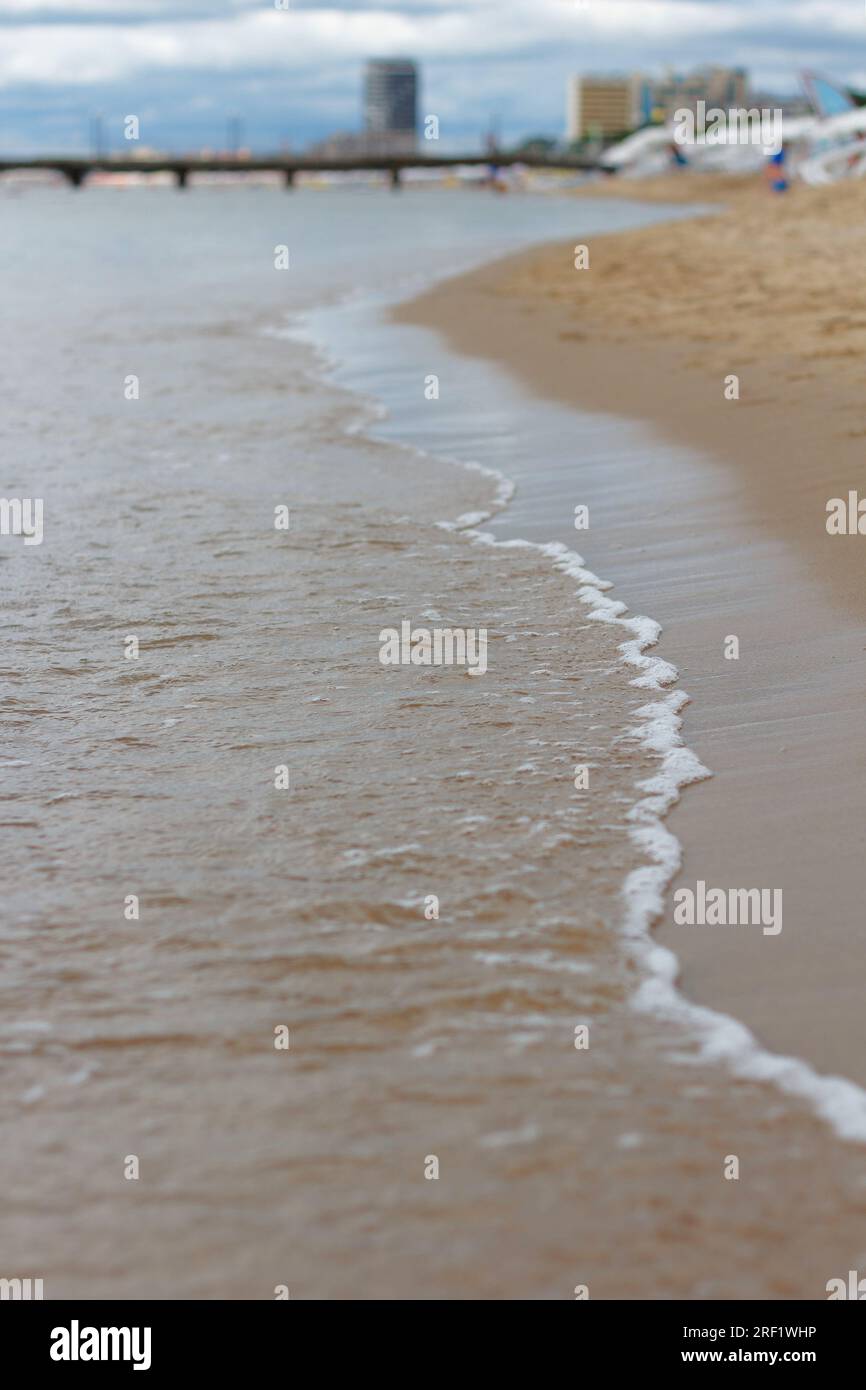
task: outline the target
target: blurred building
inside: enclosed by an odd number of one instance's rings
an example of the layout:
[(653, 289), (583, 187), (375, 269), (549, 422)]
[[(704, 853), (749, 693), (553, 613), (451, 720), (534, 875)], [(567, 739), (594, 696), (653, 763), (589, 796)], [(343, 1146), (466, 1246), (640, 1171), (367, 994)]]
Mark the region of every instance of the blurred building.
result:
[(713, 66), (685, 75), (669, 73), (660, 81), (653, 84), (653, 120), (671, 121), (677, 111), (686, 109), (696, 112), (699, 100), (705, 102), (707, 110), (714, 108), (727, 110), (747, 106), (749, 97), (747, 72), (743, 69)]
[(368, 153), (411, 153), (415, 150), (418, 115), (418, 75), (415, 63), (407, 59), (370, 60), (366, 65), (364, 79), (364, 109), (365, 145)]
[(651, 118), (652, 92), (650, 83), (639, 73), (622, 76), (579, 76), (569, 79), (567, 90), (567, 139), (572, 142), (595, 138), (609, 138), (627, 133), (648, 122)]
[(306, 156), (332, 160), (372, 159), (393, 154), (410, 154), (414, 152), (414, 139), (411, 144), (402, 133), (387, 133), (379, 134), (364, 132), (336, 132), (309, 146), (305, 152)]
[(705, 102), (707, 110), (741, 108), (749, 104), (748, 76), (745, 70), (714, 66), (683, 75), (670, 72), (659, 80), (652, 80), (638, 73), (617, 76), (587, 75), (570, 78), (567, 91), (567, 139), (572, 142), (595, 138), (607, 139), (633, 131), (647, 124), (670, 122), (679, 110), (688, 109), (697, 112), (698, 101)]

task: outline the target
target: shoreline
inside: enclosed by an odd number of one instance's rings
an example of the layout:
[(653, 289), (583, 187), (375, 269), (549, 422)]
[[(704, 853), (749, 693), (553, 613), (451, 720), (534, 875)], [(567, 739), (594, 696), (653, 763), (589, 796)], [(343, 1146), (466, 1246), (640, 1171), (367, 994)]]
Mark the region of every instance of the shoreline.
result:
[[(826, 536), (825, 501), (855, 486), (859, 432), (854, 427), (856, 373), (838, 370), (856, 365), (859, 322), (841, 323), (831, 296), (812, 335), (799, 334), (800, 352), (766, 357), (765, 344), (776, 330), (766, 311), (767, 288), (742, 291), (713, 274), (694, 277), (716, 240), (744, 230), (751, 260), (739, 278), (749, 287), (774, 236), (794, 232), (793, 264), (784, 272), (774, 263), (770, 295), (781, 293), (788, 274), (786, 314), (804, 313), (789, 281), (802, 246), (820, 242), (833, 205), (843, 274), (848, 214), (863, 190), (807, 190), (779, 208), (765, 191), (736, 189), (731, 209), (705, 218), (592, 238), (589, 274), (574, 272), (571, 246), (548, 245), (501, 259), (396, 308), (394, 320), (434, 330), (461, 356), (490, 360), (534, 393), (570, 406), (649, 424), (658, 438), (702, 456), (726, 475), (729, 492), (721, 514), (711, 498), (690, 497), (685, 528), (691, 548), (711, 558), (694, 557), (670, 592), (658, 583), (653, 598), (621, 587), (628, 603), (663, 622), (662, 651), (675, 664), (694, 702), (686, 712), (685, 742), (716, 775), (671, 811), (666, 824), (683, 846), (684, 869), (673, 881), (653, 939), (679, 959), (679, 988), (688, 1000), (739, 1020), (774, 1054), (801, 1058), (821, 1075), (865, 1083), (864, 1030), (856, 983), (866, 964), (856, 933), (859, 777), (852, 749), (864, 672), (857, 548), (854, 539)], [(773, 946), (740, 928), (675, 928), (670, 893), (700, 880), (722, 885), (782, 884), (790, 927)], [(725, 669), (719, 647), (734, 632), (753, 661)], [(832, 322), (833, 356), (807, 360), (807, 348)], [(727, 319), (711, 333), (700, 315), (727, 296), (732, 302)], [(588, 565), (612, 578), (594, 550), (591, 530), (580, 544)], [(674, 513), (656, 528), (661, 549), (683, 525)], [(755, 558), (756, 594), (746, 581), (730, 582), (732, 564), (749, 571)], [(723, 381), (731, 371), (740, 377), (740, 400), (724, 400)], [(694, 182), (695, 201), (708, 202), (703, 178)], [(657, 311), (666, 300), (670, 310), (660, 326)], [(790, 386), (805, 391), (793, 406)], [(683, 325), (698, 323), (686, 341)]]
[[(570, 888), (564, 913), (548, 888), (534, 915), (528, 902), (521, 929), (507, 929), (508, 952), (490, 950), (490, 922), (471, 907), (471, 934), (483, 942), (487, 968), (506, 971), (510, 988), (528, 960), (549, 978), (558, 978), (565, 1017), (588, 1017), (604, 1082), (599, 1092), (583, 1070), (574, 1075), (555, 1047), (544, 1059), (544, 1081), (522, 1079), (520, 1104), (479, 1128), (476, 1143), (487, 1154), (501, 1152), (512, 1176), (521, 1175), (522, 1204), (532, 1213), (533, 1232), (521, 1235), (522, 1247), (533, 1247), (543, 1223), (547, 1257), (569, 1271), (574, 1252), (557, 1250), (558, 1232), (545, 1227), (549, 1202), (526, 1198), (538, 1173), (557, 1187), (556, 1211), (566, 1209), (581, 1238), (581, 1272), (598, 1298), (645, 1297), (634, 1264), (651, 1266), (656, 1297), (822, 1298), (828, 1272), (855, 1264), (846, 1217), (861, 1208), (859, 1148), (839, 1141), (866, 1138), (865, 1096), (855, 1086), (817, 1075), (797, 1059), (769, 1056), (733, 1019), (704, 1011), (674, 987), (667, 991), (667, 1011), (655, 997), (642, 1009), (635, 993), (636, 971), (649, 989), (666, 989), (665, 962), (651, 934), (652, 896), (670, 877), (675, 841), (664, 824), (668, 806), (702, 770), (680, 734), (680, 715), (687, 696), (668, 685), (675, 673), (656, 647), (658, 624), (623, 605), (574, 550), (562, 543), (519, 542), (492, 534), (514, 503), (513, 479), (459, 448), (443, 450), (441, 437), (424, 446), (403, 434), (387, 389), (370, 395), (344, 380), (338, 383), (360, 403), (364, 420), (347, 425), (349, 435), (415, 455), (426, 479), (482, 475), (497, 493), (481, 511), (437, 524), (501, 562), (524, 556), (523, 585), (540, 584), (557, 605), (534, 604), (533, 638), (594, 631), (609, 656), (599, 675), (615, 678), (617, 714), (624, 694), (632, 714), (592, 765), (619, 769), (636, 755), (646, 759), (644, 773), (632, 779), (617, 811), (603, 811), (605, 844), (624, 846), (632, 865), (593, 923), (593, 946), (587, 960), (586, 899), (573, 892), (572, 876), (586, 863), (583, 835), (573, 842), (565, 875)], [(585, 1012), (582, 981), (596, 975), (612, 951), (624, 971), (615, 996)], [(737, 1199), (733, 1223), (730, 1194), (717, 1175), (719, 1153), (748, 1153), (753, 1180)], [(588, 708), (593, 721), (611, 718), (613, 693), (597, 686)], [(420, 358), (398, 352), (397, 396), (416, 375)], [(608, 777), (599, 797), (579, 812), (586, 831), (615, 784)], [(833, 1186), (816, 1199), (808, 1173), (833, 1171)], [(587, 885), (597, 889), (605, 874), (597, 842)], [(557, 814), (562, 774), (548, 789), (544, 815)], [(441, 1055), (441, 1022), (434, 1037), (416, 1049), (416, 1056)], [(792, 1232), (786, 1217), (792, 1203), (812, 1218)], [(584, 725), (560, 721), (556, 737), (587, 736)], [(546, 666), (547, 648), (540, 674), (548, 685), (571, 664)], [(341, 352), (318, 341), (320, 363), (338, 364)], [(556, 1120), (546, 1106), (551, 1075), (556, 1076)], [(432, 425), (423, 408), (416, 424), (425, 438)], [(521, 587), (504, 598), (509, 607), (527, 598)], [(554, 1280), (535, 1296), (561, 1297)], [(629, 682), (626, 646), (640, 677)], [(622, 918), (631, 897), (632, 940)], [(561, 1134), (569, 1161), (553, 1158)], [(393, 328), (385, 327), (388, 357), (394, 356)], [(514, 1264), (512, 1230), (502, 1247)], [(449, 364), (442, 363), (445, 393), (451, 381)], [(493, 1296), (508, 1283), (484, 1285)], [(778, 1089), (768, 1104), (767, 1081)], [(550, 589), (551, 568), (562, 576)], [(575, 1142), (584, 1159), (574, 1165)], [(496, 1091), (498, 1071), (486, 1083)], [(776, 1181), (783, 1163), (787, 1181)]]
[[(593, 531), (575, 547), (642, 613), (662, 611), (615, 548), (595, 564), (596, 540), (616, 531), (617, 506), (667, 462), (642, 431), (598, 424), (562, 406), (513, 411), (519, 390), (447, 354), (430, 354), (431, 339), (346, 310), (353, 390), (324, 381), (309, 347), (264, 332), (352, 279), (388, 295), (417, 270), (419, 244), (500, 245), (501, 202), (442, 200), (440, 219), (397, 199), (387, 220), (353, 194), (338, 218), (299, 198), (297, 240), (317, 250), (295, 301), (275, 305), (261, 212), (244, 192), (218, 220), (201, 204), (178, 199), (143, 224), (117, 199), (113, 237), (147, 237), (155, 284), (104, 253), (104, 229), (90, 201), (68, 199), (69, 258), (51, 255), (56, 225), (22, 201), (6, 234), (21, 265), (10, 303), (16, 350), (8, 361), (15, 450), (51, 502), (43, 549), (12, 549), (5, 569), (13, 601), (8, 712), (17, 752), (6, 790), (16, 843), (33, 870), (10, 885), (5, 1090), (17, 1137), (3, 1174), (13, 1196), (2, 1228), (9, 1272), (37, 1269), (49, 1297), (262, 1297), (283, 1281), (294, 1298), (571, 1298), (578, 1280), (598, 1299), (824, 1299), (828, 1281), (861, 1264), (855, 1232), (866, 1203), (861, 1148), (841, 1143), (807, 1104), (706, 1060), (686, 1029), (631, 1007), (637, 975), (610, 923), (622, 923), (622, 885), (644, 856), (635, 801), (662, 797), (660, 753), (626, 734), (653, 695), (622, 667), (622, 638), (657, 634), (594, 621), (574, 597), (582, 577), (555, 572), (551, 529), (541, 506), (547, 556), (436, 529), (443, 516), (468, 524), (487, 508), (491, 479), (447, 462), (558, 464), (547, 480), (571, 504), (576, 463), (591, 494)], [(407, 620), (489, 632), (491, 661), (482, 681), (455, 667), (383, 667), (380, 633)], [(119, 397), (108, 415), (103, 389), (128, 351), (132, 324), (145, 390), (135, 411)], [(603, 443), (624, 483), (608, 510), (592, 466)], [(506, 517), (523, 527), (528, 486), (483, 528), (508, 541)], [(595, 207), (593, 226), (645, 221), (644, 209)], [(537, 211), (522, 206), (502, 236), (532, 235)], [(571, 206), (559, 202), (538, 225), (570, 230)], [(421, 388), (428, 370), (441, 371), (442, 403), (432, 407)], [(40, 306), (64, 305), (57, 333), (45, 338)], [(366, 220), (355, 256), (345, 258), (345, 224)], [(142, 634), (139, 665), (127, 665), (119, 637)], [(727, 1154), (743, 1155), (743, 1183), (725, 1181)], [(141, 1160), (141, 1182), (125, 1181), (126, 1150)], [(646, 518), (662, 555), (668, 520)], [(121, 912), (127, 888), (141, 903), (140, 921)], [(589, 794), (574, 781), (578, 764), (590, 770)], [(177, 256), (189, 244), (210, 247), (209, 256)], [(62, 1185), (63, 1211), (44, 1198)], [(46, 412), (45, 380), (59, 390)], [(426, 1181), (431, 1154), (442, 1181)]]

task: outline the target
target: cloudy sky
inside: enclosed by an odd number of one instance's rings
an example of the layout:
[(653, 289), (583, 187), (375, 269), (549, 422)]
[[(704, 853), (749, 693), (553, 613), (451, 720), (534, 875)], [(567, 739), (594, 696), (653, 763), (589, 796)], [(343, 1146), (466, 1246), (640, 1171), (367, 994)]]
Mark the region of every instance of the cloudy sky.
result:
[(258, 149), (304, 145), (328, 133), (359, 128), (361, 67), (368, 56), (409, 55), (423, 66), (422, 112), (439, 115), (443, 142), (466, 148), (496, 121), (502, 137), (563, 132), (565, 78), (570, 72), (640, 69), (652, 72), (713, 62), (747, 66), (760, 87), (793, 92), (798, 71), (805, 66), (866, 88), (866, 7), (863, 0), (287, 0), (226, 0), (0, 0), (0, 152), (82, 151), (89, 146), (92, 117), (101, 115), (109, 146), (121, 147), (124, 114), (139, 115), (143, 145), (177, 149), (225, 146), (228, 119), (242, 115), (245, 142)]

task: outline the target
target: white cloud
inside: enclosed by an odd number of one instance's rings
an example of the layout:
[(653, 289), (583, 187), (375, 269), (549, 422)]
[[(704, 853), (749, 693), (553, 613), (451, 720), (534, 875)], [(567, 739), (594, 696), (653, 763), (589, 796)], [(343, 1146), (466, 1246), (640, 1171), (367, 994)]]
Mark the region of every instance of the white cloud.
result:
[[(347, 0), (296, 0), (289, 12), (276, 11), (271, 0), (0, 0), (0, 99), (6, 112), (13, 110), (16, 92), (29, 94), (27, 139), (36, 138), (40, 115), (33, 112), (34, 92), (45, 91), (45, 107), (58, 104), (100, 106), (103, 92), (151, 94), (167, 122), (187, 104), (236, 102), (238, 110), (258, 104), (273, 109), (314, 94), (317, 113), (326, 112), (329, 85), (336, 125), (357, 109), (360, 63), (370, 55), (405, 53), (420, 60), (434, 108), (475, 129), (481, 112), (502, 113), (512, 124), (561, 129), (564, 79), (569, 71), (681, 67), (716, 61), (750, 67), (760, 83), (792, 89), (797, 69), (812, 65), (844, 80), (859, 77), (866, 38), (866, 8), (861, 0)], [(4, 145), (14, 125), (6, 117)]]
[(840, 59), (846, 52), (845, 39), (866, 41), (866, 14), (859, 0), (674, 0), (507, 0), (384, 0), (380, 6), (358, 0), (339, 0), (317, 4), (302, 0), (289, 12), (278, 12), (267, 0), (133, 0), (0, 0), (0, 82), (64, 80), (82, 85), (170, 67), (299, 68), (306, 62), (404, 49), (422, 58), (475, 56), (492, 62), (525, 49), (561, 56), (570, 49), (574, 68), (602, 61), (607, 67), (655, 64), (703, 44), (708, 58), (719, 44), (785, 51), (813, 37), (840, 40)]

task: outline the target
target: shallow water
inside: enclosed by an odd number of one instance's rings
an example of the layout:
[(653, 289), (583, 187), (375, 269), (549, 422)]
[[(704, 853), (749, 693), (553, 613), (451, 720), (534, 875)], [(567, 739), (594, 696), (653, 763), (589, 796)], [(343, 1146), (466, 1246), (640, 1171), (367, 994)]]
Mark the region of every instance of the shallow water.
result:
[[(564, 201), (461, 194), (314, 193), (235, 189), (4, 193), (1, 240), (10, 283), (0, 359), (8, 392), (2, 494), (45, 498), (45, 541), (0, 540), (6, 616), (2, 681), (4, 892), (0, 1095), (11, 1141), (0, 1160), (2, 1277), (43, 1277), (47, 1297), (269, 1297), (283, 1283), (294, 1297), (570, 1298), (579, 1283), (597, 1297), (814, 1296), (855, 1258), (844, 1214), (866, 1206), (856, 1163), (838, 1155), (804, 1108), (700, 1063), (687, 1032), (629, 1007), (639, 974), (621, 944), (622, 882), (642, 861), (629, 815), (659, 760), (630, 733), (647, 698), (617, 654), (622, 631), (589, 618), (575, 581), (535, 549), (489, 546), (435, 524), (494, 507), (497, 481), (363, 431), (384, 428), (372, 408), (326, 379), (312, 349), (282, 334), (288, 317), (360, 291), (381, 295), (531, 240), (571, 234), (577, 215)], [(404, 620), (488, 629), (489, 671), (382, 667), (379, 633)], [(385, 398), (402, 365), (395, 345), (387, 373), (371, 337), (351, 353), (358, 390)], [(496, 445), (484, 461), (506, 471), (516, 436), (498, 428), (495, 399), (468, 400)], [(660, 215), (631, 207), (581, 209), (577, 234)], [(737, 1192), (721, 1176), (726, 1153), (748, 1154), (754, 1180)], [(834, 1182), (815, 1192), (812, 1174), (830, 1155)], [(290, 245), (291, 271), (273, 270), (278, 244)], [(574, 789), (575, 766), (589, 767), (591, 794)], [(449, 448), (434, 428), (410, 443)], [(290, 507), (290, 530), (274, 529), (276, 506)], [(813, 1221), (790, 1229), (792, 1199)], [(139, 377), (140, 399), (123, 398), (129, 375)]]

